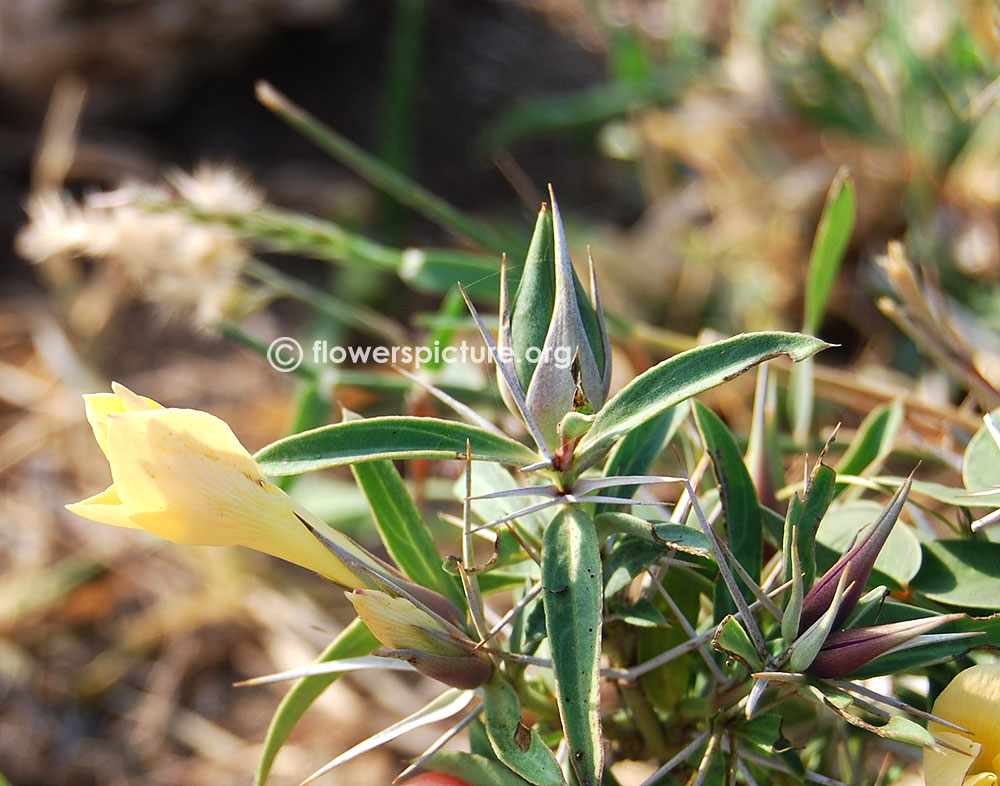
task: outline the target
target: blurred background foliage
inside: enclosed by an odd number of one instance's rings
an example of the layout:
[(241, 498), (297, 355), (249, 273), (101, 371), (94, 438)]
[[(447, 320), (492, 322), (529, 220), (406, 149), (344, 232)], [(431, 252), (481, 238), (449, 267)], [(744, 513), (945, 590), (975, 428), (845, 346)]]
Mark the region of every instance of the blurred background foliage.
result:
[[(239, 267), (241, 307), (224, 315), (247, 337), (309, 334), (365, 343), (376, 311), (384, 330), (422, 340), (431, 321), (464, 316), (443, 289), (411, 287), (399, 268), (405, 247), (452, 249), (493, 261), (505, 250), (517, 266), (546, 183), (555, 183), (578, 261), (590, 244), (616, 335), (618, 379), (694, 342), (700, 333), (801, 327), (806, 264), (824, 198), (838, 168), (848, 165), (858, 193), (855, 230), (818, 335), (840, 345), (817, 370), (817, 421), (824, 429), (844, 420), (849, 433), (874, 406), (901, 397), (908, 406), (896, 448), (934, 457), (940, 472), (954, 471), (982, 412), (1000, 405), (1000, 90), (996, 6), (984, 0), (890, 0), (879, 2), (632, 0), (303, 0), (267, 2), (7, 0), (0, 16), (0, 437), (0, 772), (14, 784), (243, 783), (280, 690), (232, 690), (231, 681), (307, 662), (350, 615), (337, 593), (293, 568), (226, 551), (207, 561), (201, 552), (137, 541), (69, 517), (60, 507), (105, 482), (78, 399), (116, 379), (167, 404), (209, 409), (228, 421), (251, 450), (287, 432), (295, 384), (206, 324), (190, 293), (215, 291), (199, 266), (164, 290), (162, 254), (231, 254), (241, 266), (266, 260), (270, 268)], [(309, 236), (297, 225), (263, 243), (261, 229), (214, 223), (213, 236), (126, 215), (113, 225), (133, 243), (99, 254), (92, 215), (59, 208), (24, 215), (46, 195), (112, 193), (124, 182), (164, 184), (163, 175), (206, 161), (235, 165), (278, 218), (300, 210), (379, 246), (368, 256), (396, 260), (380, 267), (336, 254), (332, 267), (306, 260)], [(454, 237), (323, 153), (255, 101), (253, 84), (263, 77), (334, 129), (485, 226), (497, 244)], [(282, 753), (274, 783), (290, 782), (421, 701), (421, 683), (339, 682)], [(335, 399), (353, 410), (402, 405), (420, 415), (433, 406), (398, 382), (356, 387), (345, 369)], [(427, 740), (416, 734), (328, 778), (330, 783), (384, 783)], [(329, 513), (364, 539), (368, 512), (348, 481), (332, 477), (338, 505)], [(712, 402), (738, 431), (749, 428), (752, 388), (736, 385), (713, 394)], [(341, 305), (307, 323), (294, 292), (302, 284), (362, 309), (346, 320)], [(486, 373), (452, 383), (471, 396), (489, 387)], [(322, 389), (316, 418), (329, 417), (328, 391)], [(329, 501), (331, 485), (301, 491)]]

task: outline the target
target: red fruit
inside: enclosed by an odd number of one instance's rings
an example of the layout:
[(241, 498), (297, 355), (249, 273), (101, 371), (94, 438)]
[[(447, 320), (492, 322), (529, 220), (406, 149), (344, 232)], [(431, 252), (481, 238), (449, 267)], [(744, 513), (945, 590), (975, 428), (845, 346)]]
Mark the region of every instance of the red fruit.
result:
[(444, 773), (432, 772), (434, 773), (424, 773), (406, 781), (402, 786), (470, 786), (467, 783)]

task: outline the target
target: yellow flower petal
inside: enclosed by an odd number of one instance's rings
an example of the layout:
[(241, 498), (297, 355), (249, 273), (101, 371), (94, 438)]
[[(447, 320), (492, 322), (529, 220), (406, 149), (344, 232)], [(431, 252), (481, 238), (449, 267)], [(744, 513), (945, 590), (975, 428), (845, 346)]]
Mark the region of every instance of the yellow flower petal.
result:
[(925, 750), (925, 783), (934, 786), (996, 786), (1000, 769), (1000, 664), (979, 664), (959, 673), (940, 694), (934, 704), (933, 713), (970, 731), (971, 739), (934, 722), (928, 723), (928, 730), (938, 738), (969, 751), (973, 756), (968, 757), (943, 749), (939, 752)]
[(172, 409), (109, 416), (109, 456), (114, 484), (131, 519), (142, 528), (171, 541), (195, 545), (243, 545), (304, 566), (346, 586), (358, 586), (358, 579), (316, 539), (296, 516), (290, 498), (265, 478), (254, 461), (224, 422), (207, 413), (192, 410)]
[(937, 739), (965, 751), (967, 756), (943, 747), (937, 750), (924, 748), (924, 779), (926, 786), (966, 786), (966, 775), (979, 753), (981, 746), (966, 737), (953, 732), (941, 731), (945, 727), (935, 724), (938, 730), (930, 729)]
[(113, 485), (100, 493), (79, 502), (66, 505), (67, 510), (82, 517), (97, 522), (125, 528), (140, 529), (129, 517), (117, 494)]
[(339, 547), (378, 571), (385, 567), (353, 541), (316, 518), (268, 480), (226, 423), (210, 414), (194, 410), (166, 408), (114, 382), (114, 393), (85, 396), (87, 415), (98, 442), (109, 461), (114, 484), (100, 494), (67, 507), (72, 512), (98, 522), (146, 530), (171, 541), (194, 545), (244, 545), (308, 568), (344, 586), (357, 587), (360, 580), (310, 531), (310, 527)]
[(99, 445), (107, 458), (109, 454), (107, 436), (109, 416), (126, 412), (136, 412), (164, 408), (150, 399), (139, 396), (120, 384), (113, 382), (112, 387), (114, 393), (89, 394), (83, 396), (85, 404), (86, 415)]

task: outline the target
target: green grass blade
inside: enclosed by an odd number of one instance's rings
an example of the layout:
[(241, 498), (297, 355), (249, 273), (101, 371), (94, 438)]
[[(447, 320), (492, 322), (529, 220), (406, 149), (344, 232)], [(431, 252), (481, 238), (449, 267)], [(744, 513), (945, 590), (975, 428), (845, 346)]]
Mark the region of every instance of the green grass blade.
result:
[(836, 174), (827, 195), (822, 215), (815, 235), (810, 257), (806, 284), (803, 332), (813, 334), (819, 329), (837, 273), (854, 229), (856, 206), (856, 195), (854, 183), (846, 167), (842, 167)]
[(603, 749), (600, 716), (599, 667), (603, 594), (602, 570), (599, 541), (593, 519), (579, 508), (569, 508), (559, 513), (545, 531), (542, 549), (542, 579), (545, 590), (543, 596), (547, 633), (553, 662), (559, 711), (573, 766), (581, 786), (599, 786), (603, 769)]
[[(846, 167), (841, 167), (835, 176), (828, 193), (814, 239), (807, 272), (803, 326), (803, 333), (814, 334), (819, 330), (835, 280), (854, 228), (856, 208), (856, 195), (853, 181)], [(812, 363), (808, 360), (792, 370), (789, 399), (794, 440), (800, 444), (805, 442), (811, 425), (814, 396)]]
[[(288, 691), (273, 716), (267, 732), (254, 780), (254, 786), (263, 786), (267, 780), (277, 754), (304, 713), (326, 688), (340, 677), (339, 673), (303, 677)], [(360, 620), (356, 619), (344, 629), (341, 634), (318, 656), (317, 663), (367, 655), (380, 645)]]
[[(846, 452), (836, 466), (838, 475), (861, 475), (866, 472), (877, 472), (892, 450), (895, 440), (904, 417), (904, 409), (901, 401), (897, 400), (876, 408), (864, 419)], [(837, 483), (835, 496), (841, 494), (849, 485), (845, 483)]]
[(490, 252), (499, 253), (512, 245), (511, 239), (500, 235), (493, 230), (471, 219), (461, 211), (363, 150), (295, 104), (264, 80), (256, 84), (256, 97), (266, 107), (342, 164), (353, 170), (372, 184), (442, 227)]
[(691, 349), (664, 361), (636, 378), (605, 404), (598, 413), (591, 429), (578, 446), (577, 453), (579, 466), (586, 467), (600, 459), (614, 442), (676, 404), (739, 375), (760, 362), (786, 354), (794, 360), (802, 360), (828, 346), (824, 341), (801, 334), (774, 332), (744, 334), (712, 344)]
[(432, 534), (420, 514), (395, 466), (387, 459), (352, 465), (352, 473), (368, 499), (381, 540), (395, 563), (409, 579), (424, 587), (434, 590), (458, 604), (463, 604), (464, 597), (457, 579), (444, 571)]
[(379, 459), (435, 458), (446, 459), (463, 459), (466, 454), (466, 441), (471, 444), (472, 459), (520, 465), (537, 461), (537, 455), (523, 444), (462, 423), (431, 418), (392, 416), (343, 422), (284, 438), (261, 449), (255, 457), (265, 474), (277, 476), (295, 474)]
[[(695, 419), (706, 450), (710, 457), (718, 486), (725, 530), (719, 534), (728, 544), (733, 555), (753, 580), (759, 581), (762, 568), (762, 528), (760, 508), (753, 482), (735, 438), (720, 418), (696, 401), (694, 408)], [(714, 621), (719, 622), (728, 614), (736, 613), (736, 606), (723, 582), (717, 582), (715, 588)], [(755, 598), (739, 577), (735, 577), (745, 597), (751, 603)]]
[[(379, 158), (400, 173), (408, 176), (412, 175), (416, 132), (416, 103), (420, 95), (421, 75), (421, 57), (427, 6), (427, 0), (394, 0), (385, 61), (385, 74), (382, 86), (376, 150)], [(399, 235), (402, 223), (402, 204), (390, 197), (383, 197), (380, 207), (381, 226), (388, 236), (394, 238)]]

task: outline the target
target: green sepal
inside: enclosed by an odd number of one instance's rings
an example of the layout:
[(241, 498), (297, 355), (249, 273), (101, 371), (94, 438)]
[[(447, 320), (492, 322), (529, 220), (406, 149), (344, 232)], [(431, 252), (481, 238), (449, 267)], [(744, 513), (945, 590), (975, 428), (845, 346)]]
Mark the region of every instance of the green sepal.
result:
[(517, 290), (511, 305), (511, 341), (515, 374), (523, 390), (527, 390), (538, 362), (529, 360), (528, 348), (543, 348), (552, 317), (555, 298), (555, 267), (553, 221), (551, 210), (544, 203), (538, 215)]
[(830, 467), (820, 463), (813, 468), (803, 498), (797, 494), (790, 500), (783, 533), (784, 577), (786, 581), (792, 579), (791, 553), (792, 531), (796, 533), (796, 543), (804, 591), (809, 592), (816, 578), (815, 538), (820, 522), (828, 509), (833, 497), (836, 472)]

